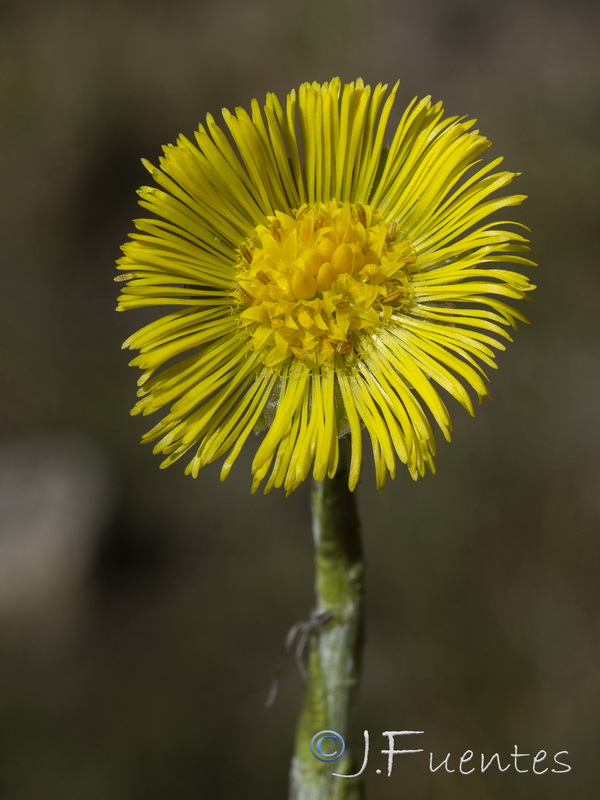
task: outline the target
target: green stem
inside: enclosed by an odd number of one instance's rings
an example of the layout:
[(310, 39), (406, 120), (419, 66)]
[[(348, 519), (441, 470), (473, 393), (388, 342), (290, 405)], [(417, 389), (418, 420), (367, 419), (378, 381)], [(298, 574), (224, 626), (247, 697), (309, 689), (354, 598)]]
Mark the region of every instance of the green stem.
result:
[[(353, 800), (362, 796), (358, 779), (333, 778), (331, 773), (350, 774), (356, 771), (351, 759), (346, 755), (336, 762), (323, 762), (314, 757), (309, 747), (313, 736), (321, 730), (333, 730), (347, 740), (350, 717), (359, 682), (361, 661), (362, 637), (363, 560), (359, 522), (353, 495), (348, 488), (349, 443), (342, 439), (340, 443), (340, 464), (335, 477), (314, 485), (312, 497), (313, 530), (315, 549), (316, 583), (316, 614), (331, 611), (333, 618), (313, 632), (308, 659), (308, 674), (305, 701), (297, 727), (294, 758), (292, 762), (290, 800)], [(334, 747), (330, 740), (326, 747)]]

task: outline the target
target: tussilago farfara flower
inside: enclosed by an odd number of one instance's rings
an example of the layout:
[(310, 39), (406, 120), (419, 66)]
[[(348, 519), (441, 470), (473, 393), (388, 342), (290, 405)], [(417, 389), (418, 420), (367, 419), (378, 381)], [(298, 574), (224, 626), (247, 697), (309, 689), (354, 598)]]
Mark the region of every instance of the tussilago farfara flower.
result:
[(126, 284), (119, 299), (119, 309), (172, 305), (175, 309), (135, 333), (123, 345), (141, 352), (130, 364), (141, 367), (139, 400), (132, 413), (148, 414), (167, 407), (166, 416), (143, 438), (166, 456), (163, 467), (190, 453), (187, 472), (196, 476), (200, 467), (226, 455), (221, 475), (224, 479), (252, 430), (266, 429), (253, 459), (254, 490), (267, 477), (266, 490), (281, 486), (292, 492), (311, 472), (318, 481), (336, 472), (339, 435), (351, 436), (350, 489), (358, 482), (362, 457), (361, 430), (365, 428), (371, 440), (378, 487), (383, 487), (387, 472), (395, 476), (397, 457), (415, 478), (432, 468), (435, 449), (432, 421), (449, 440), (450, 420), (439, 386), (473, 414), (469, 388), (481, 399), (486, 395), (484, 366), (495, 367), (494, 354), (510, 338), (505, 328), (525, 318), (504, 301), (523, 298), (532, 286), (521, 273), (503, 268), (504, 262), (528, 266), (526, 239), (503, 223), (488, 220), (492, 212), (521, 203), (523, 195), (491, 196), (509, 184), (515, 173), (496, 170), (502, 158), (483, 165), (478, 159), (491, 143), (472, 128), (475, 121), (443, 116), (442, 103), (413, 99), (388, 141), (385, 133), (397, 90), (335, 80), (303, 85), (281, 102), (270, 93), (262, 110), (255, 99), (248, 114), (243, 108), (222, 112), (230, 138), (209, 114), (192, 142), (180, 135), (176, 145), (165, 146), (158, 168), (144, 162), (159, 188), (142, 187), (140, 204), (156, 218), (139, 220), (118, 264)]

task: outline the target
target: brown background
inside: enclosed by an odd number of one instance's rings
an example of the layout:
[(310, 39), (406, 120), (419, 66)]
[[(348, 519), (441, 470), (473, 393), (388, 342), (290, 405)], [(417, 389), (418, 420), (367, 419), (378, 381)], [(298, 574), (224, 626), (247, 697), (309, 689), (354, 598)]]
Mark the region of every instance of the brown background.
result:
[(417, 93), (444, 100), (449, 113), (475, 115), (508, 167), (523, 172), (517, 187), (531, 197), (516, 215), (533, 228), (534, 256), (540, 262), (531, 327), (522, 326), (492, 379), (492, 397), (471, 420), (455, 406), (453, 446), (440, 444), (437, 475), (415, 484), (403, 473), (379, 496), (369, 466), (358, 491), (368, 559), (368, 636), (355, 742), (368, 727), (374, 751), (384, 746), (381, 730), (423, 729), (420, 746), (442, 757), (447, 753), (569, 750), (569, 775), (430, 775), (425, 760), (398, 760), (392, 779), (377, 776), (375, 754), (367, 772), (370, 798), (555, 800), (597, 797), (600, 789), (599, 587), (598, 336), (599, 15), (596, 4), (581, 2), (326, 2), (115, 2), (5, 0), (0, 9), (2, 289), (0, 399), (0, 796), (5, 800), (151, 800), (248, 797), (283, 798), (302, 681), (289, 663), (276, 707), (265, 712), (263, 703), (281, 641), (290, 624), (307, 615), (313, 598), (307, 485), (292, 495), (250, 496), (248, 456), (223, 485), (214, 466), (191, 481), (178, 465), (163, 473), (151, 451), (136, 444), (148, 421), (129, 417), (136, 377), (119, 345), (148, 315), (114, 313), (113, 262), (138, 210), (134, 190), (147, 179), (139, 157), (157, 158), (160, 145), (192, 131), (206, 112), (243, 104), (272, 90), (282, 94), (305, 80), (362, 77), (369, 82), (402, 80), (399, 108)]

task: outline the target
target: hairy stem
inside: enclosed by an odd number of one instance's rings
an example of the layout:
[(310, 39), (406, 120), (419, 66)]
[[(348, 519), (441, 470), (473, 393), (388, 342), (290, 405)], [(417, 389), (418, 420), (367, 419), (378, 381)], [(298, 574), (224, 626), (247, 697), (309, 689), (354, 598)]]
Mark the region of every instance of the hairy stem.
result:
[[(316, 577), (316, 604), (314, 618), (331, 611), (332, 618), (313, 632), (310, 646), (306, 694), (296, 733), (295, 752), (292, 763), (290, 800), (353, 800), (362, 796), (359, 779), (332, 778), (332, 773), (352, 774), (354, 765), (348, 754), (333, 762), (321, 761), (312, 754), (310, 746), (313, 736), (320, 731), (328, 730), (338, 732), (346, 741), (352, 708), (357, 692), (360, 674), (362, 642), (363, 559), (359, 522), (353, 494), (348, 490), (348, 441), (340, 440), (340, 464), (334, 478), (315, 483), (312, 495), (312, 506)], [(336, 743), (331, 739), (324, 743), (323, 752), (328, 753), (335, 751)]]

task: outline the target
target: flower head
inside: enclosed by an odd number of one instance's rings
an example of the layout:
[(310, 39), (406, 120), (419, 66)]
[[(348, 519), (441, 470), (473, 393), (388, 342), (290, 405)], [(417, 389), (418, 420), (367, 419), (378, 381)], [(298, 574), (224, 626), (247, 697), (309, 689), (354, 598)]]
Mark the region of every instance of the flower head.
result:
[(473, 414), (469, 388), (481, 399), (486, 395), (484, 365), (495, 368), (494, 353), (510, 337), (505, 329), (526, 318), (504, 301), (523, 298), (533, 287), (522, 273), (501, 267), (504, 263), (529, 266), (525, 236), (488, 217), (495, 211), (522, 202), (524, 195), (493, 196), (511, 182), (515, 173), (496, 170), (502, 159), (482, 165), (478, 159), (491, 143), (472, 128), (475, 121), (443, 116), (442, 104), (415, 98), (407, 107), (386, 147), (386, 129), (397, 89), (378, 84), (373, 90), (361, 81), (343, 85), (338, 78), (323, 84), (306, 84), (287, 95), (284, 106), (270, 93), (262, 110), (255, 99), (249, 115), (243, 108), (222, 112), (230, 138), (209, 114), (192, 142), (182, 136), (164, 149), (158, 168), (144, 162), (159, 188), (141, 187), (139, 204), (156, 216), (139, 220), (118, 264), (124, 285), (118, 309), (171, 305), (175, 309), (134, 333), (123, 345), (140, 352), (130, 363), (143, 369), (134, 413), (148, 414), (167, 407), (166, 416), (143, 438), (166, 456), (163, 467), (191, 453), (186, 471), (196, 476), (201, 467), (225, 455), (221, 475), (224, 479), (252, 430), (266, 429), (253, 460), (253, 490), (267, 477), (266, 490), (283, 485), (290, 493), (311, 473), (317, 481), (336, 472), (341, 434), (351, 436), (350, 489), (358, 482), (362, 457), (362, 428), (370, 435), (378, 486), (382, 489), (388, 472), (394, 477), (398, 458), (415, 478), (432, 468), (435, 449), (432, 421), (449, 440), (450, 418), (439, 387)]

